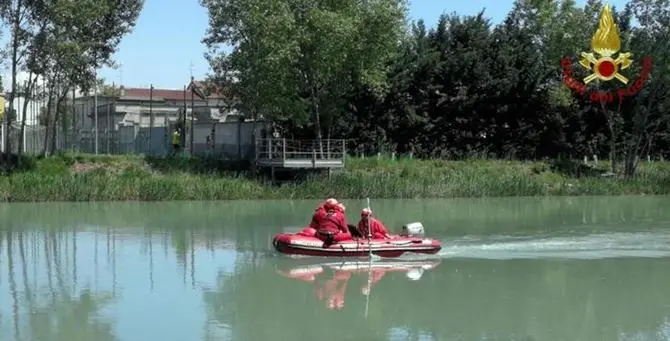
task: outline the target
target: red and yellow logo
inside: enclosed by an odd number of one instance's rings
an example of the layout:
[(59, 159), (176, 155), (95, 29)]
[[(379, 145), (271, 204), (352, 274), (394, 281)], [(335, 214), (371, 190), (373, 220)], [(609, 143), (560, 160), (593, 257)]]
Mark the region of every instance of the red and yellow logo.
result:
[[(628, 52), (621, 52), (621, 41), (617, 26), (614, 21), (610, 5), (605, 5), (600, 15), (598, 28), (591, 40), (591, 52), (582, 52), (579, 64), (592, 73), (580, 81), (573, 77), (572, 58), (567, 56), (561, 60), (564, 83), (573, 90), (595, 102), (613, 102), (616, 97), (620, 102), (626, 97), (633, 96), (639, 92), (648, 78), (652, 68), (652, 61), (650, 57), (643, 57), (642, 70), (638, 79), (629, 85), (629, 80), (621, 71), (628, 69), (633, 62), (632, 53)], [(590, 82), (597, 81), (605, 82), (615, 80), (626, 86), (614, 91), (605, 91), (586, 87)]]

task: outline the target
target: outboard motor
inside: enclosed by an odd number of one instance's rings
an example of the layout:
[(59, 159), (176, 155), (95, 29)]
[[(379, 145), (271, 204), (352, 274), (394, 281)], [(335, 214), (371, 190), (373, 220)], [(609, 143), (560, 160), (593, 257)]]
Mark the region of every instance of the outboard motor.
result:
[(401, 234), (402, 236), (411, 237), (417, 237), (415, 236), (422, 237), (424, 234), (424, 226), (419, 222), (415, 222), (413, 223), (409, 223), (403, 226)]

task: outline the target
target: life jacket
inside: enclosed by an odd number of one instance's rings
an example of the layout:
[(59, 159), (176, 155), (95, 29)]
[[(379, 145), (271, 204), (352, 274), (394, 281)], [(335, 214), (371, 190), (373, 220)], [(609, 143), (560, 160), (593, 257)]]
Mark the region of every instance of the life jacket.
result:
[(373, 220), (375, 218), (369, 217), (367, 221), (361, 219), (358, 224), (358, 229), (360, 233), (363, 237), (367, 237), (369, 235), (367, 234), (372, 234), (374, 233)]
[(314, 213), (312, 219), (310, 223), (310, 227), (317, 229), (319, 228), (322, 221), (327, 215), (325, 208), (321, 207), (317, 208)]
[(389, 233), (380, 221), (372, 217), (369, 217), (367, 223), (363, 220), (359, 221), (358, 228), (359, 232), (366, 238), (368, 234), (368, 227), (370, 234), (381, 233)]
[(325, 230), (327, 231), (331, 231), (335, 230), (340, 231), (346, 231), (347, 227), (342, 225), (345, 223), (343, 219), (338, 219), (338, 214), (342, 214), (338, 212), (329, 212), (319, 224), (319, 231)]

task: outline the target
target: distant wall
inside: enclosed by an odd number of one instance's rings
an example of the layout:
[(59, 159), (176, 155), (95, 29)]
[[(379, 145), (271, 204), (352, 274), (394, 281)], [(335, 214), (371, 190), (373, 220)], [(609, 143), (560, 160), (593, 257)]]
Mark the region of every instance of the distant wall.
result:
[[(229, 122), (225, 123), (218, 123), (194, 125), (194, 146), (193, 150), (194, 154), (202, 156), (209, 155), (222, 159), (237, 160), (250, 160), (253, 156), (254, 147), (253, 134), (254, 125), (253, 122)], [(207, 139), (208, 135), (213, 142), (213, 147), (207, 145)], [(256, 124), (257, 131), (260, 131), (261, 124)]]
[[(199, 156), (208, 156), (228, 160), (249, 160), (253, 158), (254, 147), (253, 132), (254, 122), (231, 122), (222, 123), (195, 124), (193, 128), (193, 154)], [(98, 137), (98, 153), (113, 154), (143, 154), (161, 156), (167, 155), (172, 151), (171, 136), (174, 125), (166, 129), (165, 127), (141, 128), (137, 126), (121, 127), (117, 130), (110, 131), (100, 130)], [(56, 132), (56, 151), (63, 150), (69, 150), (87, 153), (95, 153), (95, 130), (82, 130), (63, 132), (59, 126)], [(44, 149), (46, 126), (27, 126), (24, 135), (24, 152), (31, 154), (40, 154)], [(10, 137), (10, 143), (13, 151), (17, 153), (20, 130), (11, 128)], [(186, 132), (186, 150), (190, 150), (190, 132), (188, 128)], [(264, 124), (256, 123), (257, 137)], [(208, 135), (213, 142), (213, 146), (206, 143)]]

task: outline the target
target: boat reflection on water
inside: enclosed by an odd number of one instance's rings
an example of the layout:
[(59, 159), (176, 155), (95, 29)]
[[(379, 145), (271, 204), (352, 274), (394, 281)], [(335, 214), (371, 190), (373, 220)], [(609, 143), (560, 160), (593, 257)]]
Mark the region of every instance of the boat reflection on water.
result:
[(325, 302), (328, 309), (339, 310), (343, 308), (345, 295), (349, 280), (353, 277), (362, 277), (364, 281), (359, 290), (363, 296), (369, 295), (372, 287), (382, 279), (389, 272), (404, 272), (408, 280), (415, 281), (422, 279), (424, 271), (431, 270), (437, 267), (442, 261), (380, 261), (376, 262), (362, 261), (346, 261), (344, 262), (333, 262), (281, 269), (277, 271), (282, 276), (314, 284), (317, 299)]

